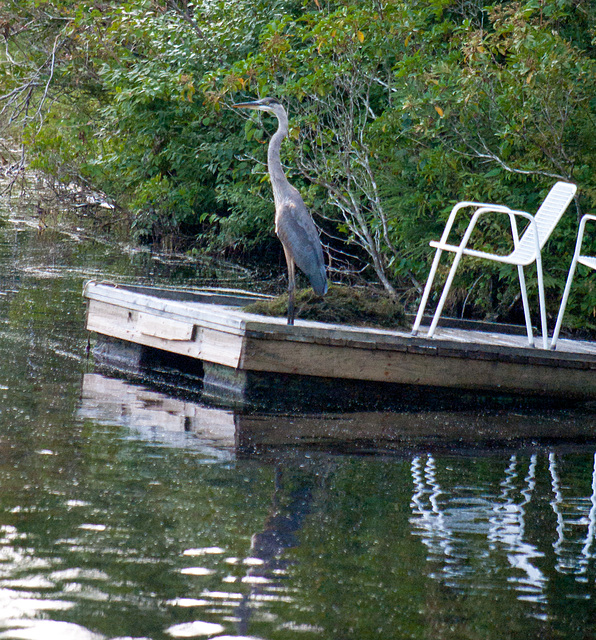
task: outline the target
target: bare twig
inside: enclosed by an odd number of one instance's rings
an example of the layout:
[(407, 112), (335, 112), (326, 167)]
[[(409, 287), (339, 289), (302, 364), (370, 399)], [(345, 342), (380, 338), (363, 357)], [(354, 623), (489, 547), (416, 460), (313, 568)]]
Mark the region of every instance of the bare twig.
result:
[(181, 8), (176, 1), (172, 1), (168, 3), (174, 12), (187, 22), (193, 29), (198, 36), (202, 39), (206, 39), (205, 35), (203, 31), (199, 26), (195, 19), (189, 14), (187, 10)]

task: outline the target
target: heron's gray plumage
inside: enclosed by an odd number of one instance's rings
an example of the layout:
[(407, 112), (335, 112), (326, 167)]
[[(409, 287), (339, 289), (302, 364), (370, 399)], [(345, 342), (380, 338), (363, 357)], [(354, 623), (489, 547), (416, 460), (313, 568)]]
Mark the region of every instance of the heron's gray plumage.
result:
[(294, 203), (284, 203), (276, 210), (276, 233), (284, 247), (292, 247), (291, 255), (296, 264), (307, 277), (313, 289), (317, 295), (324, 295), (327, 290), (327, 279), (323, 253), (316, 227), (306, 211), (307, 217), (299, 214)]
[(278, 129), (271, 139), (268, 149), (268, 166), (275, 204), (275, 225), (276, 233), (282, 243), (288, 264), (289, 284), (288, 324), (294, 324), (294, 263), (307, 275), (314, 292), (323, 296), (327, 290), (327, 278), (322, 247), (318, 232), (298, 190), (290, 184), (285, 175), (280, 158), (281, 143), (288, 133), (288, 118), (284, 108), (275, 98), (265, 98), (256, 101), (234, 104), (235, 108), (246, 108), (267, 111), (274, 114), (278, 120)]

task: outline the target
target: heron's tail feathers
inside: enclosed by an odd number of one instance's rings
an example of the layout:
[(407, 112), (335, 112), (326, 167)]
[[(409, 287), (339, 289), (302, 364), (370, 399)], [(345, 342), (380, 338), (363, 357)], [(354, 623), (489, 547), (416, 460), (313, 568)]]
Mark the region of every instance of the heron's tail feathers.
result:
[(313, 290), (317, 295), (322, 296), (326, 294), (328, 290), (328, 284), (326, 270), (324, 265), (322, 265), (319, 271), (314, 274), (310, 274), (309, 278), (311, 286)]

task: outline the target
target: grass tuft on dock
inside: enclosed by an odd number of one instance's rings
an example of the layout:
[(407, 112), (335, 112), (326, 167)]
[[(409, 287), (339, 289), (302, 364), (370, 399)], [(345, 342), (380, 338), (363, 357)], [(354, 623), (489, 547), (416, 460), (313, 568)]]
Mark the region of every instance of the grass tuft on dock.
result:
[[(309, 288), (296, 291), (296, 318), (305, 319), (329, 323), (388, 328), (397, 328), (406, 326), (403, 306), (384, 293), (368, 288), (356, 288), (339, 285), (331, 285), (325, 297), (318, 296)], [(268, 301), (259, 301), (250, 304), (243, 309), (250, 313), (270, 316), (283, 316), (287, 314), (288, 295), (287, 293)]]

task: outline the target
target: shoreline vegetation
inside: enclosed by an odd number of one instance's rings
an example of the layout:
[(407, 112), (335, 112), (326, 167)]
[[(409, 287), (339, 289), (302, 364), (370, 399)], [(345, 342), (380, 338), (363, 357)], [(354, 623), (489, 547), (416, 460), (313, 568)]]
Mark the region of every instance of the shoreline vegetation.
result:
[[(328, 254), (332, 282), (345, 285), (372, 284), (410, 311), (415, 307), (433, 255), (427, 243), (439, 236), (452, 205), (459, 200), (493, 201), (533, 213), (554, 182), (561, 179), (578, 184), (578, 194), (543, 251), (550, 325), (555, 317), (573, 250), (579, 216), (596, 210), (596, 7), (591, 0), (551, 3), (533, 0), (486, 3), (449, 0), (197, 0), (143, 0), (134, 3), (111, 0), (6, 0), (0, 8), (0, 30), (5, 41), (0, 68), (0, 165), (13, 197), (25, 193), (42, 229), (54, 225), (65, 210), (106, 237), (197, 257), (218, 255), (241, 264), (264, 266), (274, 272), (284, 262), (281, 247), (273, 232), (273, 206), (266, 168), (266, 146), (275, 124), (253, 113), (242, 120), (229, 107), (236, 100), (272, 95), (283, 101), (290, 115), (290, 132), (281, 153), (285, 169), (312, 212)], [(510, 322), (521, 321), (522, 311), (515, 270), (466, 259), (448, 302), (449, 315)], [(565, 318), (566, 328), (590, 334), (596, 330), (596, 288), (591, 278), (577, 277)], [(476, 230), (475, 247), (493, 251), (507, 251), (507, 230), (491, 221)], [(535, 275), (527, 274), (531, 303), (536, 301)], [(50, 199), (28, 187), (42, 180)]]

